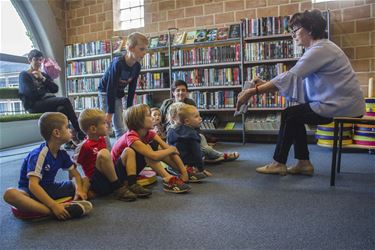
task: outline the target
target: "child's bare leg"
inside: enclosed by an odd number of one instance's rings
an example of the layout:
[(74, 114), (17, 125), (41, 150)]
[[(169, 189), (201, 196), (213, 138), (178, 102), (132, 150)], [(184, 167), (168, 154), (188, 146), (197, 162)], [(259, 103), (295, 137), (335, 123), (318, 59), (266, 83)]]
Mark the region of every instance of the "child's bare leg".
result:
[(136, 175), (136, 156), (135, 151), (131, 148), (125, 148), (121, 155), (121, 158), (122, 162), (126, 169), (127, 175)]
[(9, 204), (15, 207), (21, 211), (28, 212), (37, 213), (41, 214), (48, 215), (52, 214), (52, 212), (48, 207), (41, 203), (31, 198), (28, 194), (21, 190), (13, 188), (9, 188), (4, 194), (3, 199)]
[(103, 149), (98, 152), (95, 167), (109, 180), (111, 187), (112, 190), (117, 191), (121, 191), (121, 196), (123, 192), (119, 189), (124, 185), (123, 182), (118, 177), (113, 163), (112, 158), (108, 149)]
[(164, 181), (168, 182), (173, 176), (168, 173), (161, 164), (160, 161), (153, 161), (147, 158), (146, 157), (146, 162), (148, 166), (150, 166), (153, 170), (157, 172), (158, 175), (162, 177)]
[(148, 189), (143, 187), (138, 184), (137, 183), (137, 170), (136, 159), (136, 155), (135, 151), (131, 148), (125, 148), (121, 155), (121, 157), (122, 165), (125, 166), (127, 175), (127, 179), (129, 190), (135, 194), (138, 198), (146, 197), (150, 196), (153, 193)]
[(94, 198), (98, 195), (96, 193), (90, 190), (90, 181), (88, 177), (83, 177), (82, 180), (82, 184), (83, 190), (87, 195), (87, 199), (89, 200)]
[(103, 149), (98, 152), (95, 166), (100, 172), (106, 176), (106, 177), (111, 183), (114, 182), (118, 179), (111, 156), (111, 155), (108, 149)]
[(163, 161), (173, 168), (177, 170), (181, 173), (181, 177), (180, 178), (185, 182), (187, 182), (189, 179), (188, 174), (184, 165), (181, 159), (178, 155), (169, 155), (163, 159)]

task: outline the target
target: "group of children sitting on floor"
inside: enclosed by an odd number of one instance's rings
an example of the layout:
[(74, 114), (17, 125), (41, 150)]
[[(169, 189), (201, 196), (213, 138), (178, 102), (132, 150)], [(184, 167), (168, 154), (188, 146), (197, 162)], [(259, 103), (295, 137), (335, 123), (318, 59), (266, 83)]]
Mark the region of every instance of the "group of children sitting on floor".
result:
[[(202, 119), (196, 106), (187, 103), (193, 100), (187, 98), (188, 93), (186, 83), (182, 81), (176, 81), (174, 88), (175, 99), (165, 101), (160, 109), (152, 108), (145, 104), (134, 105), (126, 110), (124, 120), (128, 131), (117, 140), (111, 149), (107, 144), (108, 128), (104, 112), (98, 109), (86, 109), (79, 115), (79, 124), (81, 129), (87, 136), (74, 153), (74, 163), (67, 153), (59, 147), (70, 140), (72, 136), (68, 126), (68, 119), (63, 113), (51, 112), (43, 114), (39, 121), (40, 133), (46, 141), (27, 155), (22, 165), (18, 188), (9, 188), (4, 195), (4, 200), (18, 210), (33, 214), (46, 215), (53, 215), (57, 218), (63, 220), (79, 217), (88, 213), (92, 208), (92, 204), (86, 200), (99, 196), (113, 194), (117, 199), (125, 201), (133, 201), (139, 198), (150, 196), (153, 192), (137, 183), (137, 177), (146, 166), (150, 167), (163, 179), (163, 188), (164, 192), (181, 193), (190, 191), (191, 187), (187, 183), (199, 182), (212, 174), (204, 168), (204, 161), (215, 162), (238, 159), (239, 153), (223, 153), (215, 150), (208, 145), (204, 135), (200, 133), (199, 129)], [(68, 171), (72, 180), (56, 182), (55, 177), (60, 168)], [(55, 200), (63, 197), (73, 197), (73, 201), (61, 204)], [(83, 179), (76, 168), (76, 164), (80, 164), (85, 175)], [(163, 110), (167, 115), (166, 121), (167, 127), (162, 126)], [(168, 167), (164, 167), (161, 162), (167, 163)]]

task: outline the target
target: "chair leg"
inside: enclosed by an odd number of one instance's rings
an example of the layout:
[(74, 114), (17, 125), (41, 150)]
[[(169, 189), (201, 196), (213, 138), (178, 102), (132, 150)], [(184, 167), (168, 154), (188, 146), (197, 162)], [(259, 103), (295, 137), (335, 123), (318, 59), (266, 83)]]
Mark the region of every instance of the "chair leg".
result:
[(337, 148), (338, 130), (338, 122), (336, 121), (334, 121), (334, 136), (332, 152), (331, 172), (330, 184), (331, 186), (335, 186), (335, 182), (336, 166), (337, 152)]
[(342, 147), (343, 131), (343, 123), (341, 123), (343, 122), (339, 123), (339, 136), (338, 140), (339, 144), (338, 150), (338, 154), (337, 169), (337, 173), (340, 173), (341, 163), (341, 157)]

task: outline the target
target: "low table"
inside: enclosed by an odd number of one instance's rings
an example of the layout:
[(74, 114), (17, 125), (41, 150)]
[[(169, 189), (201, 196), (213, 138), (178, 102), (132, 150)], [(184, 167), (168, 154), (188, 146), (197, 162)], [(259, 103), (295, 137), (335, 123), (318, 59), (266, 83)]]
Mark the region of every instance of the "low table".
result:
[[(334, 139), (332, 151), (332, 155), (331, 172), (330, 184), (331, 186), (335, 186), (335, 180), (336, 168), (338, 174), (340, 171), (341, 160), (342, 142), (343, 124), (345, 123), (360, 124), (375, 125), (375, 117), (352, 118), (346, 117), (336, 117), (333, 119), (334, 123)], [(366, 148), (366, 146), (361, 146), (361, 148)], [(370, 149), (373, 147), (369, 146), (368, 148)], [(337, 141), (338, 143), (340, 145), (337, 145)]]

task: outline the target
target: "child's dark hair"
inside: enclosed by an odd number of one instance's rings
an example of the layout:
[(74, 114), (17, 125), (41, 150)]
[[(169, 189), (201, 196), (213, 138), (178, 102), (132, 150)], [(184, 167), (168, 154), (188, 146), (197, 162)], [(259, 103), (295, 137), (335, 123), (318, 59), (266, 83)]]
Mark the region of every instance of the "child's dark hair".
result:
[(126, 110), (124, 119), (125, 123), (129, 130), (138, 130), (142, 128), (144, 128), (144, 118), (148, 115), (150, 114), (150, 109), (148, 105), (146, 104), (139, 104), (129, 108)]
[(28, 55), (28, 60), (31, 61), (33, 57), (34, 58), (38, 58), (43, 57), (43, 53), (40, 51), (36, 49), (34, 49), (30, 51)]
[(179, 86), (185, 86), (185, 87), (188, 91), (188, 86), (186, 82), (182, 80), (178, 80), (174, 81), (174, 83), (172, 87), (173, 91)]
[(316, 9), (312, 10), (306, 10), (303, 12), (295, 13), (291, 18), (289, 22), (289, 26), (293, 28), (294, 27), (302, 27), (309, 32), (313, 39), (318, 39), (327, 38), (327, 34), (325, 30), (327, 25), (327, 22), (322, 15), (321, 11)]
[(62, 129), (65, 123), (69, 123), (67, 118), (63, 113), (57, 112), (45, 112), (40, 118), (38, 122), (38, 124), (40, 131), (41, 136), (47, 141), (51, 138), (53, 130), (56, 129)]

